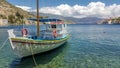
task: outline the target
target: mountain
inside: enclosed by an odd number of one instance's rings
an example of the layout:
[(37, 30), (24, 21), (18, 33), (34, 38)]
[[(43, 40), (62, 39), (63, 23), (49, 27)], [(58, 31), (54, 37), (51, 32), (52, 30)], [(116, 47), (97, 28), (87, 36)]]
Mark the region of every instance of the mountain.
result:
[(69, 17), (65, 17), (60, 15), (56, 15), (50, 14), (40, 13), (41, 16), (45, 16), (51, 18), (56, 18), (63, 19), (65, 21), (70, 24), (97, 24), (97, 22), (103, 20), (101, 18), (93, 17), (89, 17), (79, 18)]
[(95, 17), (90, 17), (78, 18), (67, 17), (64, 19), (69, 20), (70, 20), (77, 24), (97, 24), (98, 20), (99, 21), (103, 19)]
[(9, 3), (5, 0), (0, 0), (0, 19), (8, 19), (9, 23), (14, 24), (21, 24), (23, 18), (27, 18), (34, 17), (33, 15), (25, 11), (20, 8), (16, 7), (13, 5)]

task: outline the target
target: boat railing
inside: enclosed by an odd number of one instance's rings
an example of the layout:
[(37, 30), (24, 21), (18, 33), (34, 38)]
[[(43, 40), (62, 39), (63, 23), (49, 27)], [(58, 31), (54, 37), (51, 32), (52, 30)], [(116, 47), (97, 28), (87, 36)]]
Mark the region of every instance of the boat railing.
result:
[[(52, 33), (53, 31), (53, 29), (49, 30), (41, 30), (40, 32), (44, 33), (45, 32)], [(56, 30), (58, 32), (62, 30)]]

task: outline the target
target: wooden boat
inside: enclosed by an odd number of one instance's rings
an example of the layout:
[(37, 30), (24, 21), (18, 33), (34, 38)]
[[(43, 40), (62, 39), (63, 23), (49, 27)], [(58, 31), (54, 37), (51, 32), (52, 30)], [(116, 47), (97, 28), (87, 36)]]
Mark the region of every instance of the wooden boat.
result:
[[(60, 46), (66, 42), (69, 38), (70, 37), (68, 33), (67, 32), (67, 26), (62, 20), (58, 19), (49, 19), (47, 18), (43, 19), (39, 19), (39, 12), (38, 7), (39, 3), (38, 5), (38, 0), (37, 1), (37, 19), (33, 18), (35, 19), (32, 18), (27, 20), (36, 21), (37, 21), (37, 33), (36, 30), (34, 31), (29, 30), (31, 29), (26, 28), (22, 28), (21, 31), (16, 31), (13, 29), (8, 30), (9, 40), (11, 44), (11, 46), (15, 53), (20, 57), (24, 57), (40, 53), (48, 51), (56, 48)], [(41, 26), (44, 28), (40, 29), (40, 27)], [(39, 24), (42, 23), (42, 25)]]

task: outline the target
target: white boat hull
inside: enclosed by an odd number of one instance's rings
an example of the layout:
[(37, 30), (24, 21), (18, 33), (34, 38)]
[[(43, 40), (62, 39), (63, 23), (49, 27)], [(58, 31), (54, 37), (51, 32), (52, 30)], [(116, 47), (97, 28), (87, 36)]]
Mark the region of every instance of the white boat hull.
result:
[(13, 45), (11, 46), (14, 47), (13, 49), (17, 56), (18, 55), (20, 57), (24, 57), (29, 56), (33, 54), (36, 54), (48, 51), (56, 48), (60, 46), (66, 42), (65, 40), (64, 42), (56, 43), (58, 44), (46, 45), (33, 44), (29, 44), (25, 43), (27, 44), (23, 43), (20, 43), (12, 42)]

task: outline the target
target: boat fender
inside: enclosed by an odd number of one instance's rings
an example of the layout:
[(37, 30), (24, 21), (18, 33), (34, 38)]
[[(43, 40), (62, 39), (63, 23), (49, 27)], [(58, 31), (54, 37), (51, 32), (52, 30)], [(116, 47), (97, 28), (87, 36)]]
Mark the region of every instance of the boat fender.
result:
[(23, 37), (26, 37), (28, 33), (27, 29), (23, 28), (21, 32)]
[(56, 38), (58, 35), (56, 30), (53, 30), (53, 36)]

